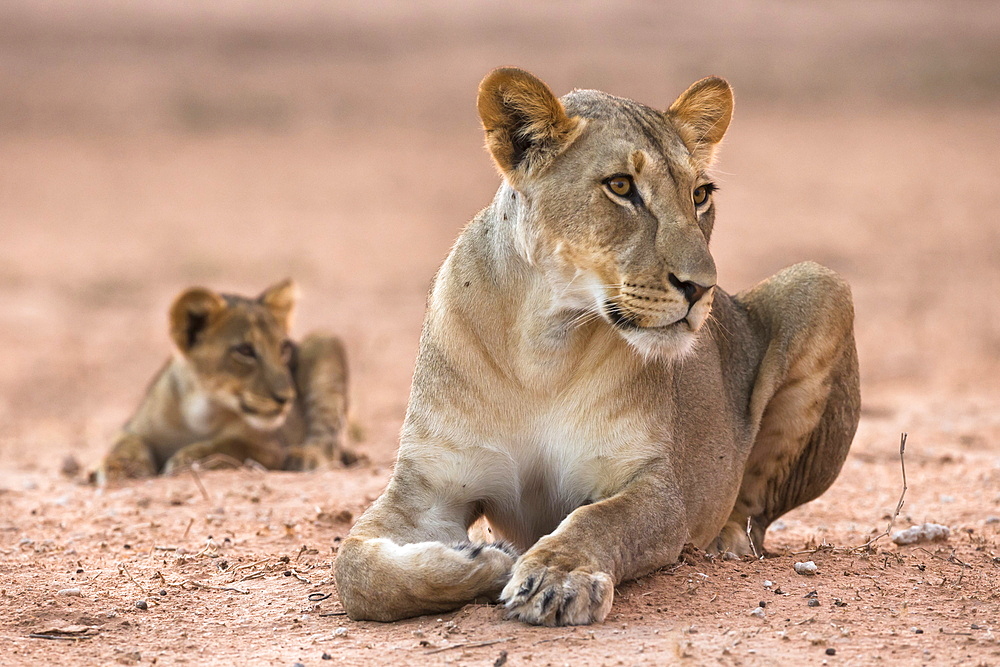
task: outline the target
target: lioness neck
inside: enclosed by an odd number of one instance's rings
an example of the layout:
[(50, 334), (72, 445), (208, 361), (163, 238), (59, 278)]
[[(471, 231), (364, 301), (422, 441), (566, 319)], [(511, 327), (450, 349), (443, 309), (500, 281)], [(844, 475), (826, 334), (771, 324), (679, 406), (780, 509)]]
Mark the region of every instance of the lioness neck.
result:
[(540, 239), (533, 238), (520, 197), (506, 182), (501, 186), (492, 204), (477, 215), (459, 238), (438, 274), (430, 299), (424, 343), (442, 349), (454, 364), (488, 370), (486, 377), (495, 376), (539, 392), (564, 390), (567, 382), (582, 378), (606, 363), (616, 363), (617, 376), (630, 376), (629, 369), (638, 369), (641, 360), (603, 320), (566, 298), (565, 290), (556, 290), (545, 278), (538, 263)]

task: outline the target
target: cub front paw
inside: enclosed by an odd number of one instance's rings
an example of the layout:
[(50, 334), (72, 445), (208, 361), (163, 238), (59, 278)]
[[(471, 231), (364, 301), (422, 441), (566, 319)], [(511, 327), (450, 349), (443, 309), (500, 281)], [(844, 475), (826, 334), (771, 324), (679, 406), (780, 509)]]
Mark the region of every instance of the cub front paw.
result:
[(515, 567), (513, 575), (501, 595), (501, 599), (508, 611), (508, 617), (537, 625), (556, 626), (589, 624), (603, 621), (609, 612), (613, 602), (614, 584), (611, 576), (603, 572), (593, 572), (580, 568), (568, 571), (553, 567), (521, 563)]

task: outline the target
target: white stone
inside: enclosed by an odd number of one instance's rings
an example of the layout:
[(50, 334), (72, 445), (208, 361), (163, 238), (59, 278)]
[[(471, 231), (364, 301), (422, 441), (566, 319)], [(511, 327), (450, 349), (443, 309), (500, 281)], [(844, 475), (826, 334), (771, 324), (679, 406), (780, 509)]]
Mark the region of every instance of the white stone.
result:
[(946, 526), (934, 523), (925, 523), (900, 531), (898, 531), (892, 535), (892, 541), (898, 545), (904, 545), (949, 539), (950, 533), (950, 529)]
[(808, 561), (804, 562), (798, 562), (793, 565), (795, 572), (801, 575), (814, 575), (819, 569), (813, 561)]

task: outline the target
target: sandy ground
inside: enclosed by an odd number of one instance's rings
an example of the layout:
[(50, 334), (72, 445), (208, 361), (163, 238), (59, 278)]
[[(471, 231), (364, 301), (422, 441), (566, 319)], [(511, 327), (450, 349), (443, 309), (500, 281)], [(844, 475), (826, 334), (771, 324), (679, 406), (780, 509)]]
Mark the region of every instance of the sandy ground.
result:
[[(580, 3), (570, 14), (552, 2), (470, 8), (444, 0), (419, 5), (373, 2), (348, 6), (300, 0), (265, 9), (233, 1), (213, 3), (26, 0), (0, 6), (0, 582), (0, 663), (7, 664), (460, 664), (919, 664), (1000, 664), (1000, 196), (1000, 13), (988, 3), (875, 2), (722, 4)], [(785, 516), (768, 535), (769, 558), (719, 563), (692, 552), (678, 565), (619, 587), (612, 615), (598, 627), (544, 630), (506, 621), (501, 609), (484, 605), (388, 625), (350, 622), (341, 614), (332, 578), (337, 542), (387, 480), (405, 405), (427, 287), (454, 236), (497, 187), (473, 112), (476, 83), (490, 67), (503, 64), (525, 65), (560, 91), (591, 86), (665, 107), (690, 82), (711, 72), (729, 77), (737, 90), (737, 113), (721, 157), (714, 252), (723, 286), (734, 292), (795, 261), (813, 258), (843, 273), (854, 286), (865, 401), (861, 427), (840, 479), (822, 498)], [(297, 332), (326, 327), (345, 337), (352, 358), (354, 410), (370, 465), (305, 475), (241, 470), (150, 480), (101, 491), (84, 482), (168, 352), (164, 313), (173, 294), (193, 283), (253, 294), (288, 274), (304, 287)], [(895, 529), (930, 520), (952, 528), (946, 541), (897, 548), (887, 537), (857, 549), (886, 528), (902, 490), (899, 437), (905, 430), (907, 490)], [(819, 566), (814, 577), (795, 574), (792, 564), (809, 559)], [(62, 471), (67, 456), (82, 464), (80, 472)]]

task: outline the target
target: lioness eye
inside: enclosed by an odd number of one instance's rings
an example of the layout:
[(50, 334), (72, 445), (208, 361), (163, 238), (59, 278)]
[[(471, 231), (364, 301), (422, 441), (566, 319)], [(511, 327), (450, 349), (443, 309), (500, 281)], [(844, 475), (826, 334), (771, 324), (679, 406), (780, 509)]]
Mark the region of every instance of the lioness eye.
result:
[(696, 188), (693, 192), (693, 201), (696, 207), (700, 207), (706, 203), (710, 195), (715, 189), (714, 184), (708, 183)]
[(631, 177), (627, 175), (616, 175), (605, 180), (605, 185), (615, 194), (622, 197), (627, 197), (631, 194), (633, 187), (633, 182)]
[(256, 359), (256, 352), (253, 346), (248, 343), (243, 343), (233, 347), (232, 350), (237, 356), (249, 359)]

